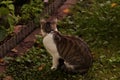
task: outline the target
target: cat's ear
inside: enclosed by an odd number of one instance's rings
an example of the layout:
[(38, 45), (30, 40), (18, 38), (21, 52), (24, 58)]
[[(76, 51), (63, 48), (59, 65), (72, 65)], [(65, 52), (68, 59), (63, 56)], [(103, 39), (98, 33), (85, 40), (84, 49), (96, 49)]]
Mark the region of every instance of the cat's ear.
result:
[(54, 31), (59, 31), (57, 29), (57, 25), (58, 19), (56, 18), (54, 18), (51, 23), (52, 23), (52, 27)]
[(40, 22), (40, 24), (46, 23), (46, 20), (45, 19), (41, 19)]
[(56, 18), (54, 18), (53, 21), (54, 24), (57, 24), (58, 19)]
[(40, 22), (40, 28), (42, 28), (46, 22), (46, 20), (45, 19), (41, 19)]

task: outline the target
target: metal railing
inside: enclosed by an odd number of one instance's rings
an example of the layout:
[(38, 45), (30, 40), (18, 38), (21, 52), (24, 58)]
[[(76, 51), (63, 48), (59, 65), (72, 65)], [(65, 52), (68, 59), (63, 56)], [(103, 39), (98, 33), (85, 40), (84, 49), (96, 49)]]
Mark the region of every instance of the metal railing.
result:
[(8, 52), (18, 44), (27, 36), (33, 31), (35, 27), (32, 26), (34, 26), (33, 22), (30, 22), (26, 25), (22, 25), (22, 27), (21, 31), (16, 34), (13, 36), (11, 38), (1, 45), (0, 46), (0, 57), (4, 57)]
[[(34, 23), (33, 22), (32, 20), (31, 22), (30, 22), (26, 25), (22, 25), (23, 28), (22, 28), (20, 32), (19, 32), (13, 36), (8, 40), (4, 43), (0, 45), (0, 58), (4, 57), (6, 54), (18, 44), (27, 36), (32, 32), (33, 32), (33, 31), (36, 27)], [(55, 12), (66, 0), (55, 0), (54, 2), (50, 4), (47, 8), (44, 9), (41, 15), (41, 16), (50, 15), (54, 14)]]
[(57, 9), (67, 0), (54, 0), (54, 2), (52, 3), (44, 9), (41, 15), (43, 16), (41, 17), (47, 16), (45, 15), (50, 15), (50, 16), (56, 13), (55, 11), (57, 11)]

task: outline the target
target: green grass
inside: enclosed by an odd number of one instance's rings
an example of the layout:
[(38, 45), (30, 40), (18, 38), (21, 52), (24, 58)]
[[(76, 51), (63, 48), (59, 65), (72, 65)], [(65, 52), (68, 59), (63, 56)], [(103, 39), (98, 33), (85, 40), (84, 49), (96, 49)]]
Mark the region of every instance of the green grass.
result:
[[(120, 27), (119, 21), (120, 22), (119, 16), (120, 17), (119, 12), (120, 14), (120, 5), (119, 0), (110, 0), (106, 1), (102, 0), (97, 1), (99, 2), (95, 1), (92, 8), (82, 8), (78, 6), (83, 3), (78, 3), (71, 12), (72, 14), (64, 19), (58, 23), (60, 32), (64, 34), (76, 35), (80, 36), (88, 43), (93, 55), (94, 60), (93, 65), (88, 72), (84, 75), (80, 75), (79, 73), (74, 75), (70, 74), (68, 74), (60, 70), (55, 71), (51, 71), (50, 69), (52, 62), (51, 64), (52, 57), (46, 51), (42, 43), (42, 39), (39, 35), (36, 43), (40, 45), (41, 46), (37, 47), (33, 46), (33, 47), (29, 52), (24, 55), (20, 57), (13, 58), (7, 57), (4, 58), (4, 60), (9, 64), (7, 70), (4, 74), (1, 75), (1, 77), (11, 76), (15, 79), (13, 80), (119, 80), (120, 78), (120, 35), (119, 33)], [(114, 3), (118, 4), (117, 5), (113, 7), (110, 5)]]
[(92, 49), (92, 52), (94, 57), (94, 61), (93, 65), (89, 71), (89, 72), (84, 75), (76, 74), (75, 75), (69, 74), (66, 73), (61, 71), (62, 70), (52, 71), (50, 70), (51, 64), (51, 57), (44, 49), (40, 49), (36, 47), (33, 47), (28, 53), (23, 56), (15, 58), (5, 58), (9, 63), (8, 69), (3, 77), (8, 76), (8, 75), (13, 77), (14, 79), (15, 80), (31, 80), (29, 79), (36, 80), (119, 80), (120, 76), (120, 66), (119, 61), (120, 63), (120, 57), (119, 59), (120, 52), (116, 52), (113, 48), (112, 50), (100, 48)]

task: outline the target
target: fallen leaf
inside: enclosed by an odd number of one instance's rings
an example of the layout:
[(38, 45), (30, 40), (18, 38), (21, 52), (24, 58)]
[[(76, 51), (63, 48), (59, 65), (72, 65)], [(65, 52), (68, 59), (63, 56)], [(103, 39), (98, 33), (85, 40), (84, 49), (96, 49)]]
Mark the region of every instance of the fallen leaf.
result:
[(112, 8), (117, 6), (117, 3), (112, 3), (111, 6)]
[(45, 64), (42, 64), (38, 69), (39, 71), (43, 70), (43, 69), (45, 66)]
[(6, 76), (6, 77), (2, 79), (4, 80), (12, 80), (14, 79), (10, 76)]
[(18, 52), (18, 50), (14, 48), (15, 49), (10, 50), (16, 53)]
[(4, 61), (4, 59), (0, 58), (0, 63), (3, 63)]
[(71, 11), (67, 8), (62, 11), (67, 14), (68, 13)]
[(22, 27), (23, 26), (19, 25), (14, 27), (14, 31), (12, 32), (16, 33), (19, 33), (21, 31)]

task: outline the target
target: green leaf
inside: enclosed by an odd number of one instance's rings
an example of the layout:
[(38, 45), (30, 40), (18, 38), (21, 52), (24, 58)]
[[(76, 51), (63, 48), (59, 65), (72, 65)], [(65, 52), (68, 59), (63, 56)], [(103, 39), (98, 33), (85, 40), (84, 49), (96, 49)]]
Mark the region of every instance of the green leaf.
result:
[(14, 6), (15, 5), (11, 4), (9, 5), (8, 6), (8, 7), (11, 13), (14, 14)]
[(0, 8), (0, 17), (5, 15), (5, 16), (9, 14), (9, 10), (7, 8), (1, 7)]
[(1, 4), (10, 4), (14, 1), (10, 1), (6, 0), (8, 1), (2, 1)]
[(1, 27), (0, 28), (0, 41), (3, 41), (7, 35), (7, 33), (6, 29), (5, 29)]

